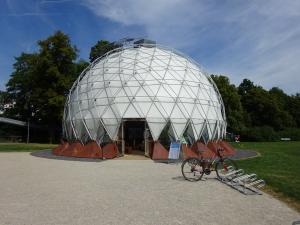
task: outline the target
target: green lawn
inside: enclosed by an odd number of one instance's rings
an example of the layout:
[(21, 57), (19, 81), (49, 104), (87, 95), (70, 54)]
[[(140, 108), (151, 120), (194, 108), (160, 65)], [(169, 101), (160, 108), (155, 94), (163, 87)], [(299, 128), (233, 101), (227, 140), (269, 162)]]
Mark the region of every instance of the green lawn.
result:
[(47, 149), (51, 149), (57, 146), (57, 144), (40, 144), (32, 143), (28, 144), (22, 143), (0, 143), (0, 152), (29, 152), (37, 150)]
[(241, 143), (233, 143), (232, 145), (236, 148), (241, 149), (245, 149), (254, 150), (260, 153), (262, 155), (255, 158), (237, 161), (238, 167), (243, 168), (246, 172), (251, 173), (255, 173), (261, 178), (265, 180), (269, 188), (280, 198), (292, 204), (300, 211), (300, 142), (243, 142)]

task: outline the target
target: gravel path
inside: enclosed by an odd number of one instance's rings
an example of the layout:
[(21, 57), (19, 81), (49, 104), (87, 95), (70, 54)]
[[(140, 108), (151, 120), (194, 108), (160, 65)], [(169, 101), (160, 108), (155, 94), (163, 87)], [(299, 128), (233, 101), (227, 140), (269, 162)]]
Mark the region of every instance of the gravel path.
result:
[(296, 220), (300, 220), (300, 214), (291, 209), (281, 202), (266, 194), (246, 196), (219, 182), (215, 179), (209, 179), (195, 183), (184, 181), (181, 176), (180, 164), (170, 164), (156, 163), (151, 160), (119, 160), (97, 161), (80, 161), (54, 160), (50, 158), (35, 157), (27, 153), (0, 153), (0, 224), (25, 225), (35, 224), (39, 225), (60, 224), (84, 225), (95, 224), (151, 224), (155, 225), (180, 224), (278, 224), (291, 224)]
[(231, 158), (236, 160), (250, 158), (258, 156), (258, 153), (256, 151), (250, 150), (245, 150), (237, 149), (236, 154), (232, 157)]

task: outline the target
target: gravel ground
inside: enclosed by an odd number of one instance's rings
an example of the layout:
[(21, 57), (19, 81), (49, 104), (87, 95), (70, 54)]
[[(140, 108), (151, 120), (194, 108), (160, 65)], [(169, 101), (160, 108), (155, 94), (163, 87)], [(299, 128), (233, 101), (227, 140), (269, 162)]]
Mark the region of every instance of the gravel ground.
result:
[(212, 176), (207, 180), (194, 183), (182, 180), (179, 164), (171, 164), (157, 163), (150, 160), (118, 160), (96, 161), (81, 161), (59, 160), (48, 158), (36, 157), (27, 153), (0, 153), (0, 224), (25, 225), (36, 224), (40, 225), (59, 224), (85, 225), (92, 224), (151, 224), (155, 225), (180, 224), (272, 224), (292, 224), (293, 221), (300, 220), (300, 214), (288, 207), (283, 203), (266, 194), (246, 196), (219, 182)]

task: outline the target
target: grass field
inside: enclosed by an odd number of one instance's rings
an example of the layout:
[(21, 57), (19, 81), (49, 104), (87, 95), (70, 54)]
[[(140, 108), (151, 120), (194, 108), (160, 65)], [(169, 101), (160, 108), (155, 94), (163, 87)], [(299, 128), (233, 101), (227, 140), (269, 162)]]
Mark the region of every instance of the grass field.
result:
[(237, 161), (239, 168), (243, 168), (247, 173), (256, 173), (258, 176), (266, 181), (267, 185), (266, 191), (274, 195), (278, 198), (288, 203), (300, 211), (300, 142), (245, 142), (243, 143), (234, 143), (232, 144), (235, 148), (242, 149), (254, 150), (260, 153), (261, 156), (254, 158)]
[(51, 149), (57, 146), (57, 144), (40, 144), (32, 143), (28, 144), (22, 143), (0, 143), (0, 152), (28, 152), (45, 149)]

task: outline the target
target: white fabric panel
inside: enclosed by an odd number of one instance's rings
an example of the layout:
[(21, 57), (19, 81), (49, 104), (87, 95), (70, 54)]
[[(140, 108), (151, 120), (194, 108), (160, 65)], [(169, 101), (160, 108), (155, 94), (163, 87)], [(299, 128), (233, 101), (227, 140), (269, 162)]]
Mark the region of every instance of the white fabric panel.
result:
[(117, 136), (118, 130), (120, 123), (115, 119), (110, 119), (102, 118), (102, 121), (104, 125), (104, 127), (109, 136), (112, 140), (115, 140)]
[(97, 131), (98, 127), (96, 121), (92, 118), (89, 117), (84, 119), (85, 123), (88, 128), (90, 135), (91, 140), (96, 140), (97, 136)]
[(164, 119), (160, 118), (147, 118), (147, 122), (151, 132), (153, 140), (155, 141), (158, 140), (159, 137), (162, 131), (166, 125), (166, 121)]
[(133, 103), (129, 105), (124, 115), (123, 116), (123, 117), (130, 118), (141, 118), (141, 113), (138, 112), (138, 108), (134, 106), (134, 103)]
[(123, 116), (126, 111), (126, 110), (128, 107), (130, 103), (117, 103), (116, 106), (118, 110), (120, 115), (121, 115), (122, 118)]
[(198, 119), (192, 119), (192, 121), (191, 122), (194, 133), (196, 139), (198, 140), (200, 139), (205, 125), (204, 120)]
[(203, 126), (203, 130), (201, 136), (202, 139), (205, 144), (207, 144), (210, 139), (209, 135), (208, 126), (206, 122), (205, 122)]
[(196, 135), (194, 131), (193, 127), (191, 123), (188, 123), (186, 130), (186, 133), (191, 142), (191, 143), (195, 142), (197, 138), (196, 139)]
[(174, 130), (177, 140), (180, 140), (185, 130), (187, 122), (187, 119), (171, 119), (171, 124)]
[(158, 109), (154, 103), (152, 103), (152, 105), (147, 115), (147, 118), (164, 118), (162, 114)]
[(218, 120), (216, 126), (216, 131), (214, 139), (219, 140), (220, 138), (220, 124)]
[(146, 117), (149, 110), (152, 104), (152, 102), (138, 102), (140, 103), (135, 103), (137, 106), (141, 111), (142, 115), (144, 118)]
[(85, 129), (83, 123), (80, 119), (75, 119), (74, 121), (73, 119), (73, 123), (75, 130), (76, 128), (76, 132), (77, 136), (79, 139), (83, 137), (85, 133)]

